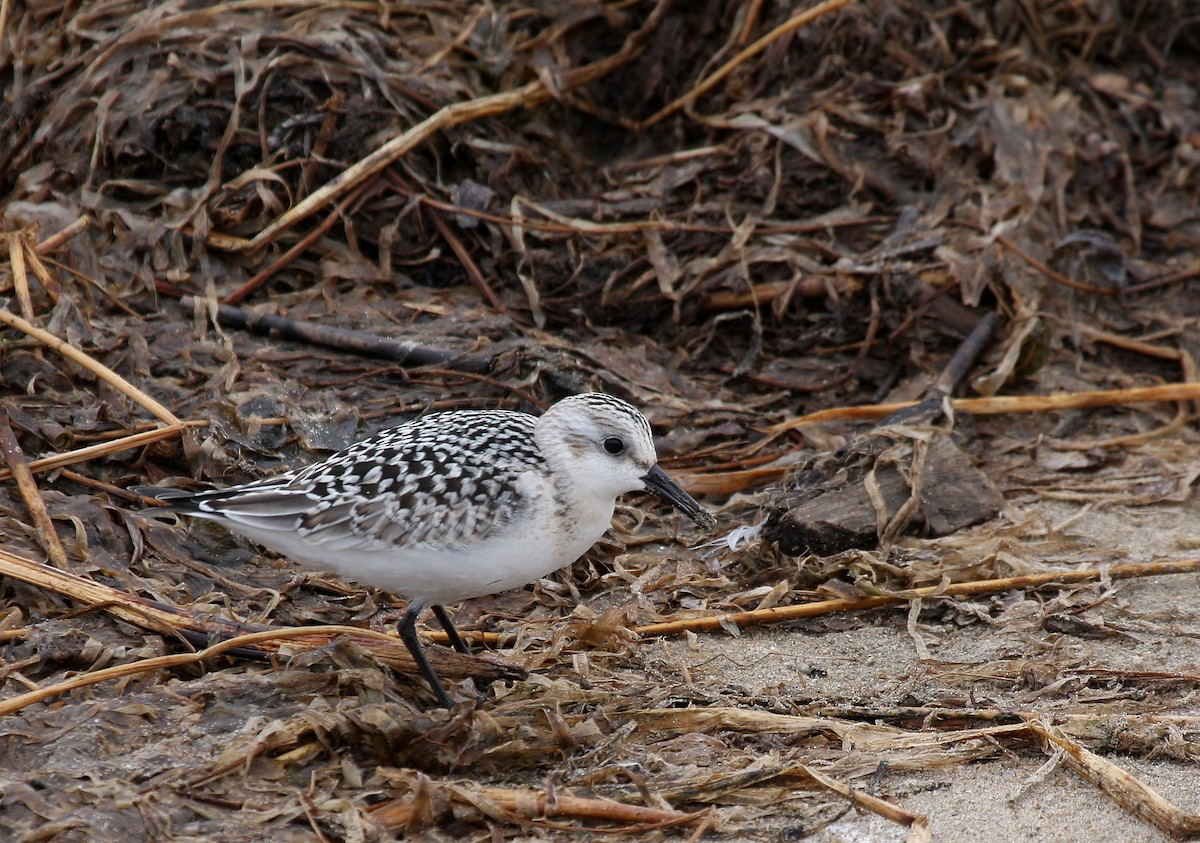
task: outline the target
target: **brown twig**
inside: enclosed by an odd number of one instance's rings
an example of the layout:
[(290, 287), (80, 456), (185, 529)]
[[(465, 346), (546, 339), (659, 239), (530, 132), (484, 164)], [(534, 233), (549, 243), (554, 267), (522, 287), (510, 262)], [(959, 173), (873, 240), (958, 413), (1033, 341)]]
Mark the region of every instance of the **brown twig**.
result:
[(721, 289), (702, 295), (700, 306), (706, 312), (744, 309), (750, 307), (762, 307), (785, 295), (792, 297), (798, 295), (804, 299), (823, 299), (829, 296), (832, 290), (841, 297), (856, 294), (861, 287), (861, 281), (845, 274), (832, 277), (812, 275), (797, 280), (775, 281), (754, 284), (748, 289)]
[[(22, 557), (0, 548), (0, 574), (65, 596), (90, 608), (100, 609), (124, 621), (173, 637), (219, 637), (224, 639), (218, 649), (211, 647), (199, 654), (185, 654), (182, 661), (162, 663), (154, 659), (145, 660), (141, 669), (126, 664), (113, 670), (127, 669), (124, 673), (104, 674), (95, 681), (192, 662), (204, 657), (236, 649), (268, 654), (279, 651), (271, 642), (285, 638), (305, 649), (317, 649), (342, 636), (367, 649), (379, 660), (402, 672), (416, 672), (416, 665), (407, 649), (396, 636), (357, 627), (321, 626), (282, 629), (236, 623), (145, 598)], [(452, 678), (475, 677), (484, 681), (521, 677), (524, 670), (512, 664), (484, 657), (473, 657), (442, 648), (430, 648), (426, 654), (438, 673)], [(22, 706), (88, 684), (85, 674), (78, 683), (55, 686), (58, 690), (40, 697), (19, 697)], [(0, 706), (0, 715), (19, 709)]]
[[(1098, 287), (1074, 280), (1054, 270), (1042, 261), (1032, 256), (1008, 237), (998, 233), (994, 239), (999, 244), (1054, 281), (1063, 285), (1082, 292), (1112, 296), (1120, 292), (1119, 289)], [(970, 220), (954, 219), (946, 219), (947, 223), (973, 229), (986, 235), (989, 231), (984, 225)]]
[(1073, 741), (1055, 727), (1030, 716), (1027, 721), (1028, 728), (1047, 742), (1064, 750), (1064, 757), (1068, 765), (1083, 778), (1095, 785), (1124, 809), (1171, 837), (1180, 840), (1200, 839), (1200, 814), (1187, 814), (1139, 779), (1102, 757)]
[(40, 543), (52, 563), (57, 567), (66, 568), (67, 557), (33, 476), (10, 423), (7, 408), (0, 404), (0, 451), (14, 478), (38, 534)]
[(420, 76), (439, 64), (451, 53), (469, 43), (481, 22), (489, 18), (495, 11), (487, 5), (479, 5), (465, 22), (454, 38), (419, 63), (411, 72), (416, 76)]
[(49, 271), (34, 245), (26, 239), (23, 244), (27, 266), (38, 279), (49, 298), (56, 304), (61, 296), (61, 287)]
[[(708, 810), (690, 813), (619, 803), (610, 800), (580, 797), (557, 793), (551, 797), (545, 791), (491, 787), (461, 787), (445, 787), (446, 794), (459, 804), (472, 805), (474, 797), (483, 799), (520, 821), (529, 822), (551, 818), (572, 818), (636, 824), (637, 828), (620, 831), (640, 831), (695, 822), (707, 815)], [(410, 797), (381, 803), (368, 809), (370, 816), (385, 829), (394, 830), (408, 827), (414, 818), (416, 806)], [(578, 829), (595, 833), (601, 829)]]
[[(154, 657), (79, 674), (61, 682), (0, 701), (0, 717), (19, 711), (27, 706), (76, 689), (127, 676), (202, 662), (210, 658), (233, 650), (244, 649), (263, 643), (312, 637), (314, 631), (307, 628), (284, 628), (250, 633), (227, 639), (196, 652)], [(353, 635), (361, 639), (373, 638), (388, 639), (385, 634), (351, 627), (330, 626), (318, 628), (332, 635)]]
[(29, 335), (58, 353), (78, 364), (129, 398), (166, 424), (173, 427), (182, 426), (180, 420), (168, 409), (110, 369), (63, 340), (10, 312), (5, 308), (0, 308), (0, 321)]
[[(717, 631), (732, 623), (740, 627), (778, 623), (843, 612), (855, 612), (902, 604), (914, 599), (978, 595), (1025, 588), (1040, 588), (1057, 584), (1063, 585), (1099, 581), (1106, 577), (1116, 580), (1149, 576), (1200, 573), (1200, 559), (1111, 566), (1104, 569), (1089, 569), (1056, 572), (934, 586), (889, 593), (881, 592), (855, 600), (833, 599), (773, 608), (688, 618), (634, 627), (633, 631), (642, 636), (662, 636), (704, 631)], [(462, 631), (463, 639), (496, 647), (513, 638), (512, 633)], [(439, 643), (449, 643), (445, 633), (430, 632), (428, 638)]]
[(7, 238), (11, 272), (14, 290), (21, 313), (28, 319), (35, 318), (25, 265), (24, 238), (22, 232), (14, 232), (9, 234)]
[[(174, 437), (191, 428), (208, 427), (208, 420), (182, 422), (173, 425), (127, 435), (115, 440), (103, 442), (29, 462), (28, 467), (34, 474), (73, 464), (112, 455)], [(7, 480), (13, 475), (8, 469), (0, 470), (0, 482)]]
[(428, 217), (451, 249), (476, 287), (483, 295), (493, 310), (499, 313), (503, 313), (507, 311), (502, 301), (488, 282), (483, 273), (479, 268), (462, 242), (436, 210), (431, 210)]
[(746, 61), (764, 50), (777, 40), (823, 16), (847, 5), (853, 0), (826, 0), (816, 6), (802, 11), (778, 26), (735, 55), (730, 61), (704, 79), (685, 94), (666, 106), (650, 117), (635, 124), (635, 128), (640, 131), (652, 126), (671, 114), (688, 105), (722, 81)]
[(1200, 276), (1200, 263), (1197, 264), (1183, 271), (1136, 285), (1131, 286), (1123, 291), (1123, 295), (1130, 296), (1143, 293), (1160, 287), (1182, 282)]
[(736, 41), (737, 45), (744, 45), (750, 38), (751, 33), (757, 25), (761, 11), (763, 0), (752, 0), (746, 6), (746, 10), (742, 26)]
[(634, 631), (641, 635), (673, 635), (691, 631), (716, 631), (731, 623), (741, 626), (769, 624), (848, 611), (861, 611), (904, 603), (919, 598), (966, 596), (1002, 592), (1017, 589), (1038, 588), (1054, 584), (1071, 584), (1098, 581), (1107, 577), (1114, 580), (1140, 577), (1192, 573), (1200, 572), (1200, 560), (1177, 561), (1116, 565), (1107, 568), (1063, 571), (917, 588), (854, 600), (841, 598), (773, 608), (671, 621), (636, 627)]
[(54, 234), (47, 237), (35, 245), (34, 250), (38, 255), (44, 255), (56, 250), (88, 227), (90, 219), (86, 216), (80, 216), (72, 223)]
[(996, 235), (996, 241), (1051, 279), (1070, 288), (1089, 293), (1113, 296), (1119, 291), (1115, 288), (1103, 288), (1076, 281), (1054, 270), (1044, 263), (1028, 253), (1009, 238), (1003, 235)]
[[(1031, 412), (1046, 412), (1085, 409), (1143, 403), (1200, 400), (1200, 383), (1177, 383), (1157, 386), (1114, 390), (1103, 390), (1023, 396), (995, 396), (983, 398), (954, 399), (951, 404), (955, 410), (982, 415)], [(767, 434), (775, 435), (805, 426), (835, 421), (853, 421), (882, 418), (904, 408), (914, 406), (919, 402), (911, 401), (846, 408), (833, 408), (809, 414), (774, 425), (766, 429)]]
[(998, 321), (996, 314), (990, 311), (985, 313), (964, 341), (959, 345), (951, 359), (939, 374), (930, 390), (938, 390), (943, 395), (951, 395), (974, 365), (979, 356), (990, 341)]
[[(263, 335), (280, 337), (364, 355), (392, 360), (399, 364), (417, 366), (432, 364), (461, 369), (465, 372), (486, 372), (491, 368), (492, 357), (429, 347), (370, 333), (318, 324), (283, 316), (255, 313), (219, 303), (215, 309), (216, 318), (223, 325), (251, 331)], [(186, 295), (180, 298), (181, 307), (193, 307), (197, 299)]]
[(1077, 332), (1086, 337), (1120, 349), (1158, 359), (1180, 361), (1185, 355), (1181, 349), (1141, 341), (1098, 329), (1081, 322), (1064, 319), (1053, 314), (1042, 314), (1042, 317), (1059, 325), (1070, 331)]
[[(382, 171), (436, 133), (459, 125), (521, 108), (530, 108), (549, 101), (556, 93), (540, 78), (513, 90), (445, 106), (351, 166), (276, 219), (250, 241), (240, 245), (239, 251), (258, 249), (273, 241), (279, 234)], [(559, 93), (596, 81), (622, 66), (639, 53), (671, 3), (660, 0), (639, 30), (630, 35), (615, 54), (582, 67), (566, 71), (557, 76)]]
[(345, 217), (345, 206), (351, 205), (369, 185), (363, 184), (353, 191), (344, 203), (339, 203), (315, 229), (307, 234), (264, 269), (257, 273), (238, 289), (221, 300), (224, 305), (236, 305), (256, 290), (277, 273), (306, 251), (329, 231), (337, 221)]

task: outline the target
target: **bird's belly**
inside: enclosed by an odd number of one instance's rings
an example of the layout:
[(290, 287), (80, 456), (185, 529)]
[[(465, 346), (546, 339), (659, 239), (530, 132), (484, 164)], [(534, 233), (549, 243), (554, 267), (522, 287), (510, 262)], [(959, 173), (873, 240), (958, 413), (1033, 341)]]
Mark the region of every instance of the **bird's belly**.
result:
[(323, 548), (293, 533), (278, 533), (249, 537), (289, 558), (309, 570), (328, 571), (363, 585), (377, 587), (409, 599), (421, 598), (435, 604), (455, 602), (520, 587), (570, 564), (585, 552), (604, 532), (589, 524), (586, 531), (571, 529), (552, 533), (530, 524), (528, 529), (507, 529), (505, 533), (467, 547), (445, 548), (417, 545), (396, 546)]

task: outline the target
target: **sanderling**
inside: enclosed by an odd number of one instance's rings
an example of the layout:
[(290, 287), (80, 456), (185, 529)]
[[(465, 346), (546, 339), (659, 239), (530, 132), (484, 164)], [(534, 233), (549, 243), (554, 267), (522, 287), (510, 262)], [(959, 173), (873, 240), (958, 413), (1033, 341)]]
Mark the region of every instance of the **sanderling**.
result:
[(469, 652), (444, 609), (444, 604), (517, 588), (574, 562), (609, 529), (618, 495), (637, 490), (653, 491), (700, 525), (711, 526), (715, 519), (658, 466), (650, 427), (643, 414), (626, 402), (606, 394), (592, 393), (564, 398), (539, 417), (506, 410), (458, 410), (427, 415), (383, 431), (307, 467), (243, 485), (197, 493), (141, 486), (137, 491), (170, 504), (167, 510), (212, 520), (313, 570), (331, 571), (362, 584), (383, 588), (410, 601), (398, 627), (401, 637), (443, 707), (453, 704), (421, 648), (414, 624), (425, 608), (431, 608), (456, 651)]

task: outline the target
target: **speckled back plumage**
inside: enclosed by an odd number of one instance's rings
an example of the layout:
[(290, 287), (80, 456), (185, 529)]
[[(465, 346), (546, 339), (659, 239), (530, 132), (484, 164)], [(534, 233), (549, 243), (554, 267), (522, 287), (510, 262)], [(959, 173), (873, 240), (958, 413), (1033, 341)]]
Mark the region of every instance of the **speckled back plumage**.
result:
[(514, 480), (523, 472), (541, 467), (544, 461), (531, 439), (536, 417), (511, 411), (468, 410), (430, 415), (384, 431), (317, 464), (245, 488), (219, 506), (226, 516), (244, 523), (258, 511), (272, 518), (295, 513), (298, 534), (332, 549), (354, 546), (374, 547), (395, 545), (452, 548), (469, 546), (512, 521), (528, 503), (518, 494)]

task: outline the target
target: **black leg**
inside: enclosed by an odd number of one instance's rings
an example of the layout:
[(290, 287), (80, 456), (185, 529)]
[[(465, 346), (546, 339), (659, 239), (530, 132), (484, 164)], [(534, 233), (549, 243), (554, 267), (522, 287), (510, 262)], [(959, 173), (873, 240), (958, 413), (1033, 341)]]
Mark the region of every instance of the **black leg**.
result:
[(423, 651), (415, 629), (416, 621), (424, 606), (414, 603), (408, 609), (399, 621), (398, 628), (400, 637), (413, 657), (425, 678), (437, 697), (441, 706), (447, 709), (453, 709), (453, 703), (439, 679), (429, 663), (427, 658)]
[(461, 653), (470, 655), (471, 651), (462, 639), (457, 631), (454, 627), (446, 611), (442, 605), (433, 604), (431, 608), (435, 616), (447, 634), (451, 644), (454, 649)]

